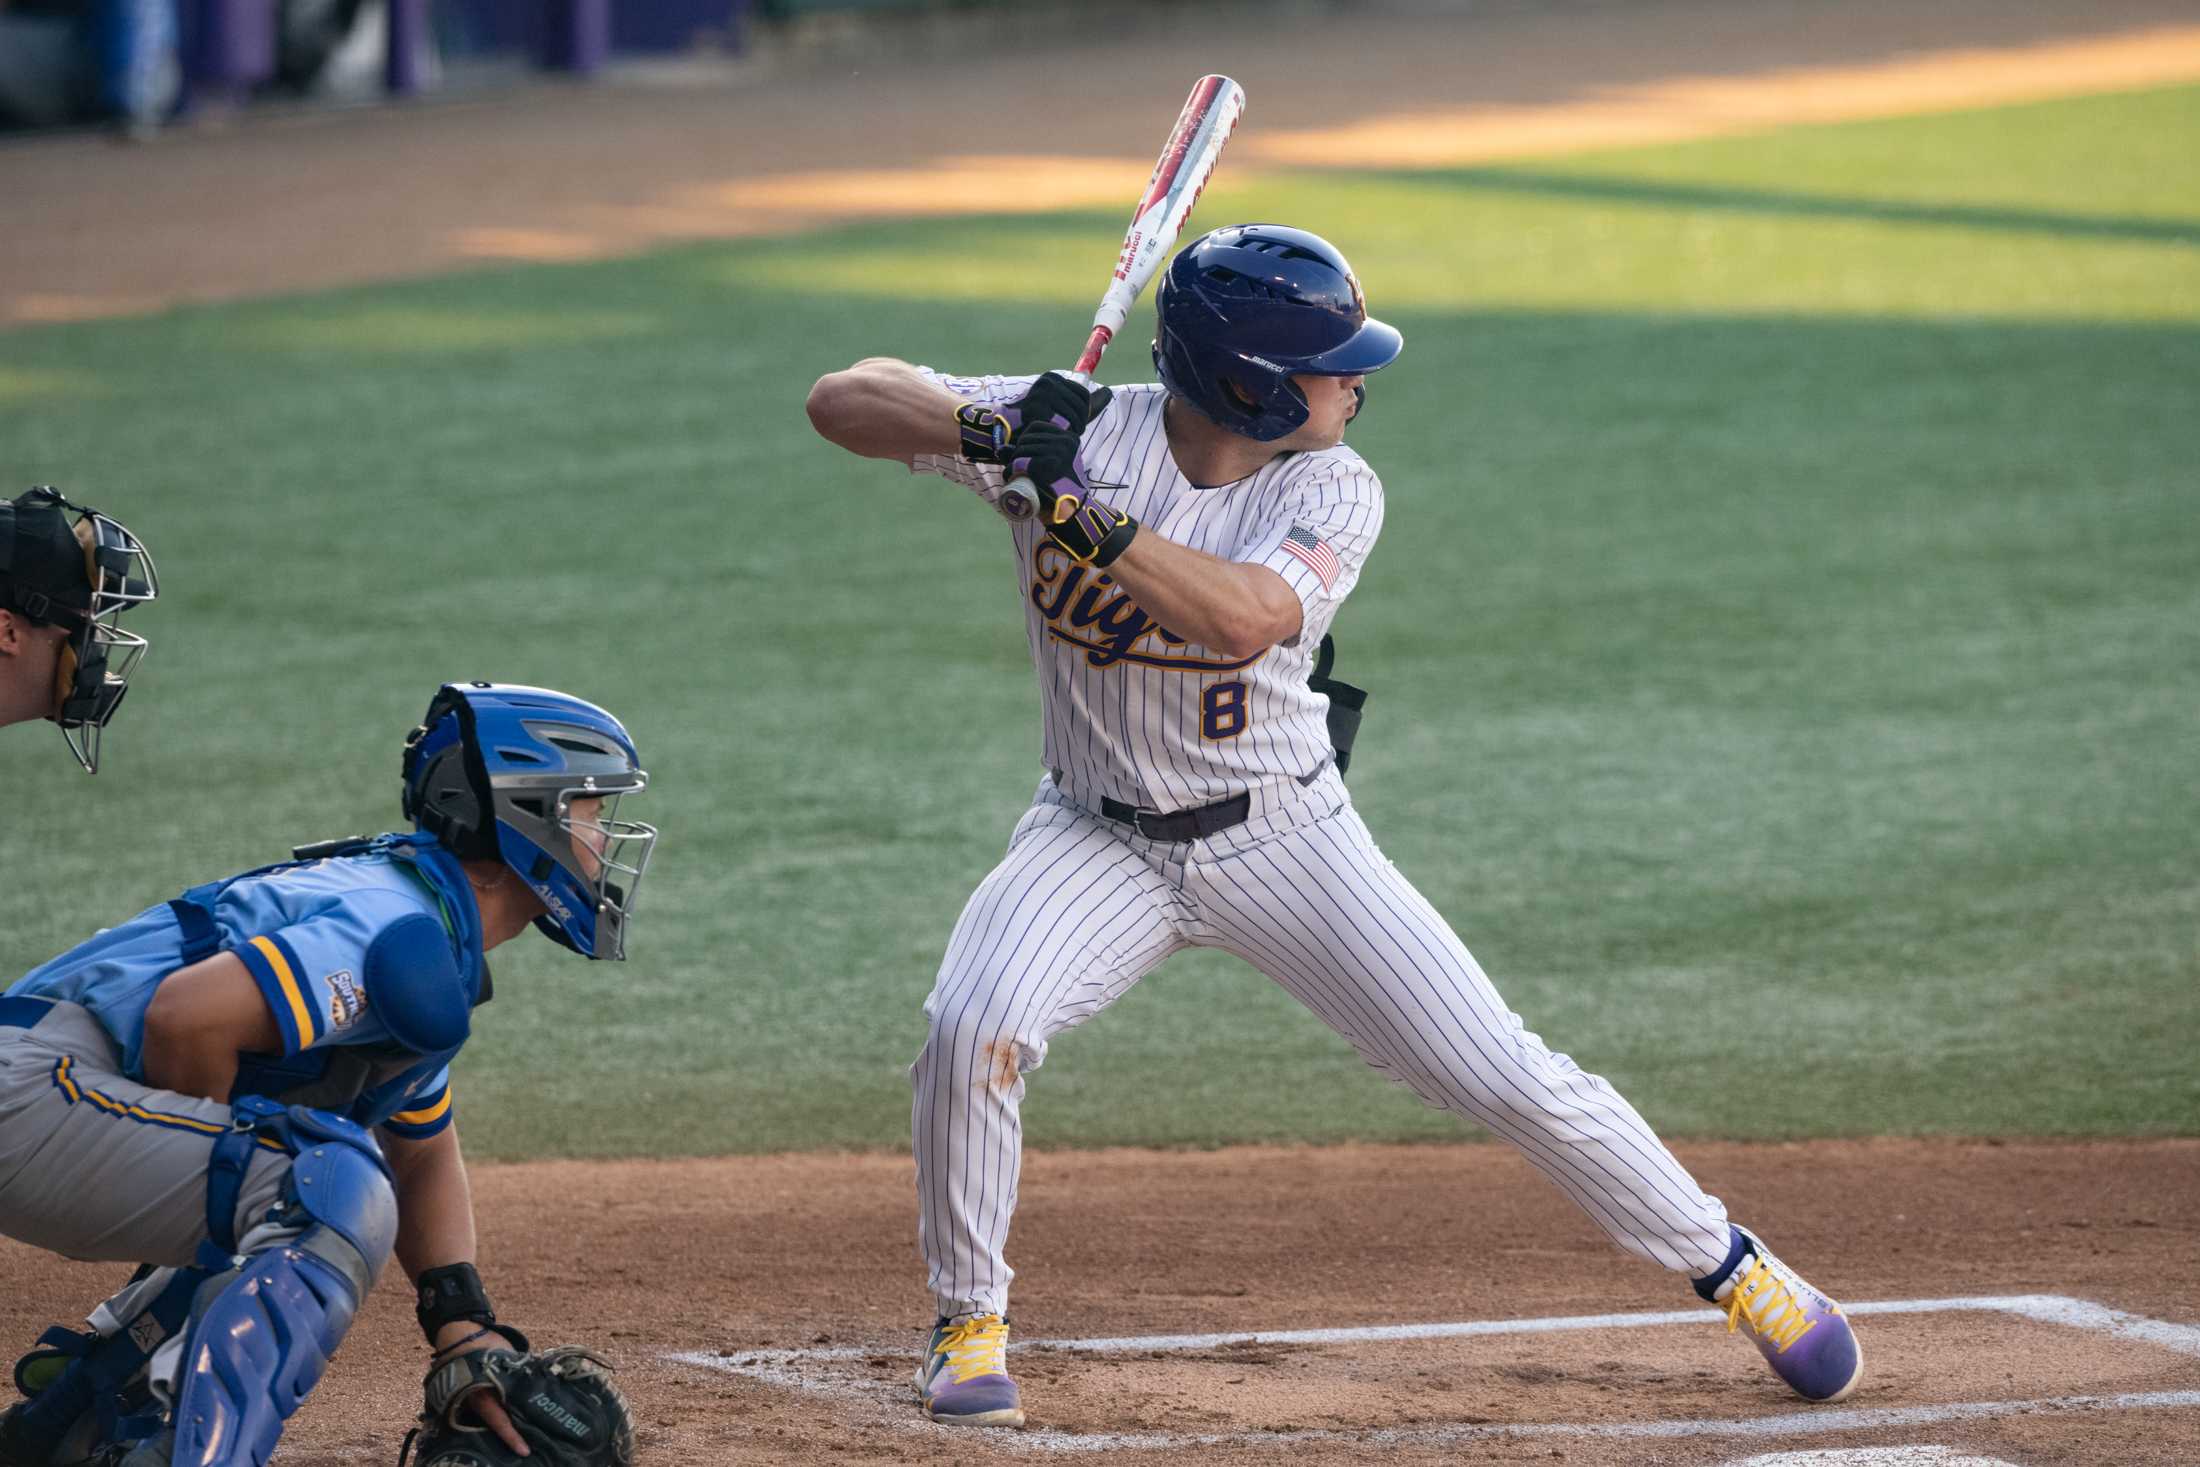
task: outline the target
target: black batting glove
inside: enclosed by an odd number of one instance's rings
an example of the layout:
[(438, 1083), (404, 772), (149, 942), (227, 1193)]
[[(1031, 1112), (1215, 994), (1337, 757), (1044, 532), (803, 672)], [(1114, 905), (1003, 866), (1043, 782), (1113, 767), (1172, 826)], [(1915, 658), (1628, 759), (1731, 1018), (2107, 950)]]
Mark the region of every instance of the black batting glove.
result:
[(1007, 410), (1017, 414), (1021, 425), (1031, 425), (1050, 421), (1080, 437), (1093, 420), (1098, 417), (1112, 397), (1112, 388), (1089, 388), (1071, 376), (1058, 372), (1048, 372), (1037, 378), (1023, 396)]
[(1016, 435), (1028, 426), (1050, 423), (1080, 435), (1112, 398), (1112, 388), (1089, 389), (1064, 373), (1050, 372), (1039, 377), (1019, 400), (998, 409), (974, 403), (962, 403), (955, 414), (962, 458), (973, 462), (1007, 464)]
[(1092, 497), (1078, 435), (1049, 421), (1028, 425), (1015, 437), (1009, 469), (1013, 475), (1030, 479), (1035, 486), (1039, 505), (1037, 520), (1050, 538), (1081, 563), (1104, 568), (1120, 556), (1135, 536), (1139, 526), (1130, 516)]

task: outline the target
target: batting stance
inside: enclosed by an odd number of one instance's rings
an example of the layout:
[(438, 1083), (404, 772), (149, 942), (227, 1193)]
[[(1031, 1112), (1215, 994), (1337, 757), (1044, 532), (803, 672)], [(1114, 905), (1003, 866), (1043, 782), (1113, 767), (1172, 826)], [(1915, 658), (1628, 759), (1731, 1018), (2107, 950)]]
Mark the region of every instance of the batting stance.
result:
[(527, 1340), (497, 1321), (474, 1265), (474, 1225), (448, 1073), (491, 986), (484, 954), (532, 925), (585, 957), (617, 960), (655, 830), (613, 818), (618, 798), (647, 784), (631, 739), (604, 709), (560, 692), (479, 683), (444, 686), (405, 745), (402, 806), (418, 830), (304, 848), (296, 860), (196, 887), (84, 942), (21, 978), (0, 999), (0, 1233), (73, 1257), (147, 1264), (126, 1288), (91, 1312), (89, 1332), (50, 1329), (15, 1372), (26, 1399), (0, 1416), (0, 1467), (79, 1463), (259, 1467), (325, 1366), (392, 1251), (418, 1286), (418, 1318), (436, 1358), (427, 1383), (435, 1435), (466, 1410), (490, 1428), (466, 1462), (626, 1460), (570, 1450), (569, 1436), (631, 1434), (622, 1414), (560, 1394), (548, 1428), (527, 1416), (528, 1393), (496, 1393)]
[(1776, 1372), (1807, 1399), (1838, 1400), (1860, 1379), (1861, 1357), (1846, 1318), (1705, 1194), (1615, 1089), (1524, 1029), (1445, 921), (1378, 850), (1341, 782), (1359, 691), (1327, 679), (1327, 632), (1381, 531), (1385, 505), (1377, 476), (1341, 439), (1365, 398), (1364, 378), (1399, 355), (1400, 333), (1367, 315), (1360, 286), (1337, 249), (1306, 231), (1253, 224), (1211, 232), (1177, 254), (1158, 287), (1157, 385), (1088, 391), (1066, 376), (954, 378), (892, 360), (869, 359), (819, 381), (808, 402), (817, 431), (840, 446), (964, 484), (1008, 521), (1045, 716), (1043, 778), (1000, 863), (963, 908), (926, 1006), (930, 1032), (911, 1070), (921, 1240), (939, 1318), (916, 1383), (935, 1421), (1016, 1426), (1024, 1417), (1006, 1362), (1009, 1268), (1002, 1254), (1018, 1190), (1024, 1075), (1040, 1065), (1054, 1036), (1101, 1011), (1175, 951), (1212, 946), (1240, 955), (1307, 1005), (1384, 1074), (1513, 1143), (1628, 1252), (1683, 1274), (1749, 1328)]
[(159, 587), (153, 563), (141, 542), (118, 522), (96, 510), (70, 502), (54, 488), (41, 486), (0, 503), (0, 725), (37, 719), (56, 723), (85, 772), (97, 772), (103, 730), (123, 700), (130, 675), (148, 647), (144, 637), (121, 630), (118, 617), (127, 609), (153, 600)]

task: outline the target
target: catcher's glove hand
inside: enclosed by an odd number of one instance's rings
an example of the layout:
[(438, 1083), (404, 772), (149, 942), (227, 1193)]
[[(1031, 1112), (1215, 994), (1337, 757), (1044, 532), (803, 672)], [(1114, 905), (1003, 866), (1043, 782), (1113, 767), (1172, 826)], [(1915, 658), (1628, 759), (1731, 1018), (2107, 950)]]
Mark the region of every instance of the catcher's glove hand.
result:
[[(532, 1354), (494, 1348), (455, 1356), (431, 1368), (424, 1382), (425, 1408), (418, 1426), (406, 1436), (398, 1467), (514, 1467), (523, 1461), (533, 1467), (629, 1467), (634, 1457), (634, 1427), (628, 1405), (611, 1381), (609, 1364), (585, 1348), (565, 1345)], [(482, 1390), (494, 1392), (510, 1421), (529, 1447), (530, 1455), (522, 1459), (494, 1434), (467, 1418), (468, 1399)]]

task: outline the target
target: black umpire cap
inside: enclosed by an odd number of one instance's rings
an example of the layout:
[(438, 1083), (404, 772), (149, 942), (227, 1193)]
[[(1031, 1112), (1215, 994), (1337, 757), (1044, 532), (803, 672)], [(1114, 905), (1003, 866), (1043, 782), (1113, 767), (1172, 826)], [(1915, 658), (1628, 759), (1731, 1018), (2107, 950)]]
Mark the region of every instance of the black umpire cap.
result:
[(38, 625), (60, 623), (74, 628), (91, 609), (93, 585), (85, 549), (74, 528), (68, 503), (57, 491), (41, 485), (0, 504), (0, 608), (22, 614)]

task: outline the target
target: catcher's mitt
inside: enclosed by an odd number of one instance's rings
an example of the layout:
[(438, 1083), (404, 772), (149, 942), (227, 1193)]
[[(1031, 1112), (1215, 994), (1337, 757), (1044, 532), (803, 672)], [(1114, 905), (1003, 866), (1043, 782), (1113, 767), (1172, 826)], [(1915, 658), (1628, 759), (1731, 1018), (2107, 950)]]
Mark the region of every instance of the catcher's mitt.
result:
[[(531, 1354), (495, 1348), (456, 1356), (431, 1369), (424, 1382), (425, 1408), (418, 1426), (406, 1436), (398, 1467), (519, 1467), (630, 1467), (634, 1457), (634, 1423), (624, 1398), (610, 1380), (611, 1365), (583, 1347), (562, 1346)], [(464, 1415), (466, 1399), (480, 1389), (493, 1391), (532, 1454), (520, 1459), (495, 1435)]]

